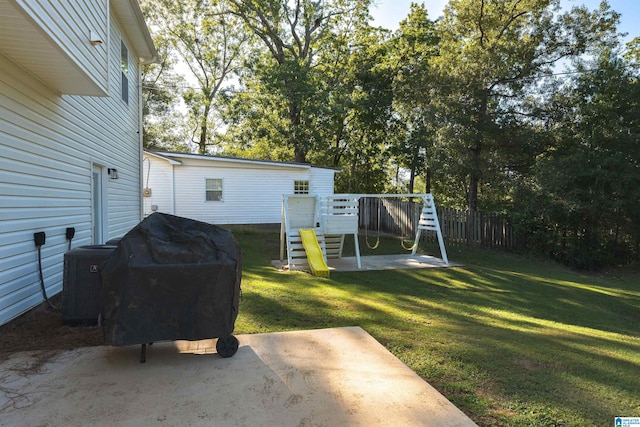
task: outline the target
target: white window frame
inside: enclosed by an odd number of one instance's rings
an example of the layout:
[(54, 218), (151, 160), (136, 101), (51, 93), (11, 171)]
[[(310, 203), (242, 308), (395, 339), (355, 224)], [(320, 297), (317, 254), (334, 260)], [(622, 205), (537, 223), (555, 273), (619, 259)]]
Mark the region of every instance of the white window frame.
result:
[(306, 180), (294, 180), (294, 194), (310, 194), (310, 183), (308, 179)]
[(108, 217), (107, 202), (108, 198), (107, 179), (107, 168), (100, 164), (91, 162), (91, 175), (92, 225), (92, 244), (103, 244), (108, 234)]
[[(219, 202), (223, 201), (224, 189), (224, 182), (222, 178), (205, 178), (205, 202)], [(215, 199), (209, 199), (209, 192), (219, 192), (219, 198)], [(209, 188), (209, 183), (215, 181), (219, 181), (219, 188)]]
[(124, 41), (121, 38), (121, 59), (120, 63), (121, 67), (121, 99), (128, 107), (129, 103), (129, 50)]

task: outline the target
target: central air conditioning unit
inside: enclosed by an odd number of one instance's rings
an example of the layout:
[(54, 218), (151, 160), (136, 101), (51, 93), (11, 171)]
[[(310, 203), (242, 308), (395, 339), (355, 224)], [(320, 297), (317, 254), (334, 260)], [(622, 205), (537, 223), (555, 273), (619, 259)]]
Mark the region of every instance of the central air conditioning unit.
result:
[(103, 245), (92, 245), (75, 248), (64, 254), (64, 269), (62, 303), (62, 319), (65, 324), (97, 324), (101, 309), (101, 278), (98, 266), (111, 255), (117, 246)]

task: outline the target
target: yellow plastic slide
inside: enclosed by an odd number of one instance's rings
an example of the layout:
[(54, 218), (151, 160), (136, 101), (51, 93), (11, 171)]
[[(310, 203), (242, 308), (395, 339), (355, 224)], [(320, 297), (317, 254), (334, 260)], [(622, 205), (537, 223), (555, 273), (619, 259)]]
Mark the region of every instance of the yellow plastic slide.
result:
[(300, 229), (299, 231), (302, 243), (306, 253), (311, 272), (314, 276), (329, 277), (329, 270), (325, 261), (314, 230), (312, 229)]

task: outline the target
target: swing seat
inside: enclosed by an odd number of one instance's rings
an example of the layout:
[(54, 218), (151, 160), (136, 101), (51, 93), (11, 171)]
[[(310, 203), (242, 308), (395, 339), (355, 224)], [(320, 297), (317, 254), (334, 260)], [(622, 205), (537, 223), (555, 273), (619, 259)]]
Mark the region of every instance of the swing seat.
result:
[(373, 246), (369, 243), (368, 238), (369, 237), (365, 236), (365, 242), (366, 244), (369, 249), (373, 250), (377, 249), (380, 243), (380, 239), (378, 234), (377, 240)]
[(405, 240), (404, 237), (401, 241), (401, 244), (402, 248), (408, 251), (412, 251), (417, 247), (417, 243), (413, 242), (412, 241), (412, 246), (409, 247), (405, 245), (406, 238)]
[(379, 199), (378, 200), (377, 208), (378, 206), (377, 224), (377, 229), (376, 240), (375, 244), (371, 245), (369, 242), (368, 237), (368, 227), (365, 227), (365, 242), (368, 248), (372, 250), (373, 250), (377, 249), (380, 243), (380, 223), (381, 207), (381, 203)]

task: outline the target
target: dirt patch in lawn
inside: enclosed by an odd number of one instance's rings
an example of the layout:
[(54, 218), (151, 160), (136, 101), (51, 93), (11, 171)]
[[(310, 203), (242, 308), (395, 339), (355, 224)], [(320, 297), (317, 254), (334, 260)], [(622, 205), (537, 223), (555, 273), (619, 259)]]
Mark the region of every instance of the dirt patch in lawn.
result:
[[(50, 308), (44, 303), (4, 325), (0, 326), (0, 362), (7, 360), (13, 353), (35, 351), (51, 356), (60, 351), (82, 347), (103, 345), (104, 341), (101, 328), (96, 325), (86, 325), (72, 326), (63, 324), (61, 312)], [(54, 306), (61, 307), (61, 294), (50, 299)]]
[(534, 361), (526, 359), (519, 359), (514, 362), (523, 368), (528, 371), (537, 371), (543, 369), (550, 369), (562, 371), (569, 371), (566, 367), (556, 363), (550, 364), (539, 362)]

